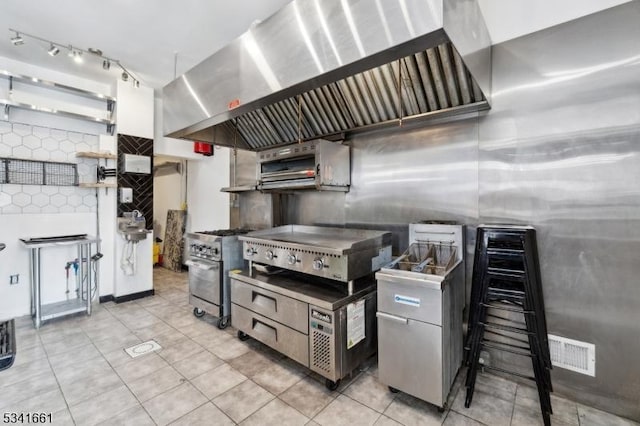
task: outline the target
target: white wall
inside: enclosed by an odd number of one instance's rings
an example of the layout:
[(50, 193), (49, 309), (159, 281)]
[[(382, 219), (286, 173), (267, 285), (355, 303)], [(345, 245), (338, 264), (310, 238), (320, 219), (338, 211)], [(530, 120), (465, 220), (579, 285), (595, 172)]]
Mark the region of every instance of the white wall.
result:
[[(154, 233), (164, 241), (165, 237), (167, 212), (169, 210), (177, 210), (181, 208), (184, 200), (184, 190), (183, 183), (186, 179), (186, 172), (183, 166), (181, 174), (175, 173), (154, 177), (154, 221), (158, 226), (154, 225)], [(153, 163), (156, 165), (166, 162), (182, 162), (182, 160), (156, 156)]]
[[(154, 118), (153, 89), (142, 86), (135, 88), (131, 82), (117, 81), (117, 99), (118, 105), (116, 109), (117, 133), (147, 138), (154, 138)], [(153, 238), (151, 234), (144, 240), (137, 243), (136, 270), (135, 274), (130, 276), (124, 274), (120, 266), (121, 258), (126, 245), (124, 238), (116, 232), (114, 244), (115, 250), (115, 267), (113, 296), (118, 297), (151, 290), (153, 286), (153, 261), (152, 257), (153, 249)], [(114, 228), (117, 221), (114, 216)]]
[(216, 147), (212, 156), (199, 161), (188, 161), (188, 184), (187, 197), (188, 211), (186, 232), (228, 228), (230, 220), (230, 199), (229, 194), (220, 192), (220, 188), (229, 186), (229, 180), (230, 172), (229, 167), (231, 150), (223, 147)]
[[(113, 295), (114, 291), (115, 271), (116, 260), (115, 257), (115, 243), (117, 234), (115, 228), (115, 221), (114, 219), (117, 215), (116, 201), (117, 193), (117, 189), (113, 188), (105, 190), (102, 189), (98, 191), (98, 202), (99, 232), (101, 240), (100, 247), (101, 251), (104, 255), (99, 264), (100, 281), (99, 294), (101, 296)], [(117, 152), (116, 136), (106, 135), (100, 135), (99, 146), (100, 151), (107, 151), (113, 153)], [(111, 168), (117, 168), (117, 160), (108, 160), (106, 167)], [(115, 182), (115, 178), (108, 178), (107, 180)], [(105, 160), (102, 160), (102, 164), (105, 165)]]
[(200, 154), (193, 153), (193, 142), (179, 139), (164, 137), (163, 132), (163, 124), (162, 101), (161, 97), (154, 100), (155, 119), (154, 138), (154, 155), (161, 155), (177, 157), (187, 159), (200, 160), (204, 157)]
[(154, 138), (154, 118), (153, 89), (145, 86), (135, 87), (130, 81), (126, 82), (118, 79), (117, 86), (117, 106), (116, 110), (117, 130), (118, 133), (141, 137), (152, 139)]
[[(96, 231), (96, 206), (94, 190), (71, 187), (2, 184), (0, 188), (0, 240), (8, 246), (0, 255), (0, 319), (28, 314), (30, 310), (30, 299), (28, 251), (19, 242), (18, 238), (84, 233), (94, 235)], [(87, 122), (36, 112), (10, 109), (9, 122), (4, 122), (0, 136), (0, 156), (77, 163), (81, 181), (90, 181), (95, 173), (95, 160), (85, 160), (76, 158), (74, 153), (79, 150), (96, 150), (99, 144), (99, 134), (106, 134), (106, 127), (101, 124)], [(41, 263), (43, 282), (43, 303), (65, 300), (65, 263), (78, 257), (73, 248), (43, 248)], [(0, 57), (0, 68), (9, 72), (57, 82), (71, 86), (105, 94), (112, 95), (111, 86)], [(49, 99), (54, 103), (61, 98), (70, 99), (57, 92), (48, 91), (43, 99), (44, 103)], [(9, 285), (10, 274), (20, 274), (18, 285)], [(113, 262), (113, 256), (106, 253), (100, 264)], [(102, 281), (108, 289), (111, 283)], [(0, 84), (4, 85), (4, 80), (0, 79)]]
[(631, 0), (564, 0), (560, 1), (554, 0), (478, 0), (493, 43), (496, 44), (556, 25), (624, 3)]

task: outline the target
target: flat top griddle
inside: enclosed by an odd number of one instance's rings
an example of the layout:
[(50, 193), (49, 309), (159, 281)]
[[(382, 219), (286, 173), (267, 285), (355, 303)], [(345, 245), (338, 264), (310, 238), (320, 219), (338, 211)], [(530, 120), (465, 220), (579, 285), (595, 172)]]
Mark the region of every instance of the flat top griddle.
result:
[(256, 231), (239, 237), (240, 240), (247, 241), (272, 242), (276, 241), (320, 250), (344, 255), (353, 252), (373, 247), (379, 247), (391, 244), (391, 233), (384, 231), (344, 228), (296, 225), (287, 225), (260, 231)]

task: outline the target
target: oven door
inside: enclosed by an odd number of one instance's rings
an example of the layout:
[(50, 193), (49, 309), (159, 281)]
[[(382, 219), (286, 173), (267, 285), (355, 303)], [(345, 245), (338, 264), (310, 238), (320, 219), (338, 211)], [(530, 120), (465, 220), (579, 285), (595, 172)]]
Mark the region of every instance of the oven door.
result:
[(219, 306), (220, 304), (220, 287), (222, 280), (222, 270), (220, 262), (210, 261), (200, 260), (190, 260), (185, 263), (189, 266), (189, 290), (191, 295)]

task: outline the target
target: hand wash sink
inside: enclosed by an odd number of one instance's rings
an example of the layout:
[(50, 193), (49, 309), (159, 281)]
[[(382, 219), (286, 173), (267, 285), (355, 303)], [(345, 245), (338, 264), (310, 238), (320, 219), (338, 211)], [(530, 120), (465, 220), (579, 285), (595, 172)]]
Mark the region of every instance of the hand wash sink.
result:
[(152, 232), (149, 230), (145, 229), (146, 222), (143, 217), (134, 217), (132, 218), (128, 217), (123, 218), (118, 218), (118, 232), (128, 241), (137, 242), (146, 239), (148, 234)]

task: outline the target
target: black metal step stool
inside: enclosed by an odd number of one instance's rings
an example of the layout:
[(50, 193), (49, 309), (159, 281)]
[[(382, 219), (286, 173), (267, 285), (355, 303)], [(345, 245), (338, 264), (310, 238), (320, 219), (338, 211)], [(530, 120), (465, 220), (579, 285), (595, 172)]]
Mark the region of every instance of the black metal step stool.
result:
[(15, 359), (16, 351), (15, 329), (14, 324), (14, 319), (0, 323), (0, 371), (11, 367)]
[[(552, 389), (550, 370), (552, 368), (549, 349), (535, 229), (527, 226), (517, 226), (479, 225), (477, 232), (469, 321), (469, 330), (465, 347), (468, 368), (466, 380), (466, 394), (465, 407), (469, 407), (472, 401), (478, 369), (481, 367), (479, 361), (482, 348), (489, 348), (531, 358), (534, 377), (528, 376), (496, 367), (482, 366), (485, 368), (515, 375), (535, 381), (537, 386), (541, 409), (545, 425), (549, 426), (552, 412), (550, 396)], [(525, 323), (489, 312), (489, 308), (493, 311), (522, 314)], [(488, 338), (484, 335), (498, 336), (500, 340)]]

